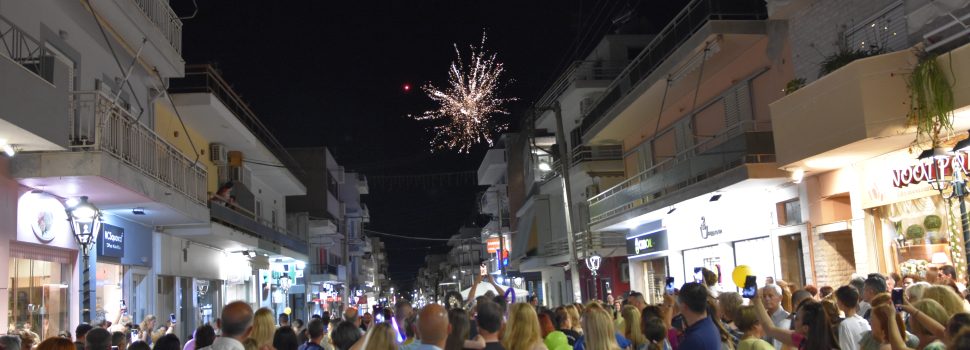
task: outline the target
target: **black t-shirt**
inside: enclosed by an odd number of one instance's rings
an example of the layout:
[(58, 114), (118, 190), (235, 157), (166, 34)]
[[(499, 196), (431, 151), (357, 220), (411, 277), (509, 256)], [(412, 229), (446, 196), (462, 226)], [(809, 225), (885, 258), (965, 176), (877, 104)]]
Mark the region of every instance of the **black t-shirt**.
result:
[(564, 333), (566, 335), (568, 344), (571, 346), (574, 346), (577, 340), (580, 336), (581, 335), (577, 332), (569, 329), (561, 329), (560, 331)]
[(505, 350), (505, 349), (501, 344), (500, 342), (487, 342), (485, 347), (484, 350)]
[(478, 330), (477, 321), (473, 319), (472, 319), (470, 320), (469, 321), (469, 331), (468, 340), (474, 340), (478, 335)]

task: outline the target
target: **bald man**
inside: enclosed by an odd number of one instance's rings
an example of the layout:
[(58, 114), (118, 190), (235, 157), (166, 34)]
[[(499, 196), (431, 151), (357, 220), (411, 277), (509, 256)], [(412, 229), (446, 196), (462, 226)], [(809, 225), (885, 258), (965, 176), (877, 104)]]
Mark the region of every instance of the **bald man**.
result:
[(252, 329), (254, 314), (252, 307), (248, 304), (242, 301), (236, 301), (226, 305), (222, 311), (221, 318), (216, 322), (222, 332), (222, 336), (216, 338), (212, 345), (199, 349), (202, 350), (244, 350), (243, 342), (250, 334)]
[(418, 320), (418, 326), (421, 337), (421, 341), (422, 345), (416, 348), (416, 350), (440, 350), (444, 349), (448, 335), (451, 331), (451, 325), (449, 324), (448, 313), (443, 306), (436, 304), (430, 304), (421, 310)]

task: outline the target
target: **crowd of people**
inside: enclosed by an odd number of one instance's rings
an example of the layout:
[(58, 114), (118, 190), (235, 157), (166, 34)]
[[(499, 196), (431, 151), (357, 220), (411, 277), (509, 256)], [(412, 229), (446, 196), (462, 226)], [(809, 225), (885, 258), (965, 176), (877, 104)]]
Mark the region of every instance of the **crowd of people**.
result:
[(663, 295), (663, 302), (649, 306), (641, 293), (631, 292), (621, 298), (564, 305), (552, 309), (539, 306), (537, 297), (530, 296), (527, 303), (509, 303), (501, 288), (492, 282), (495, 290), (465, 301), (457, 292), (446, 295), (444, 305), (435, 303), (416, 310), (405, 300), (374, 315), (349, 307), (340, 315), (315, 315), (307, 322), (289, 319), (287, 314), (275, 315), (269, 308), (255, 310), (242, 300), (226, 304), (215, 324), (200, 326), (184, 343), (174, 334), (172, 322), (156, 328), (156, 318), (148, 315), (141, 323), (100, 321), (97, 325), (80, 324), (73, 335), (64, 333), (41, 341), (37, 335), (28, 330), (0, 336), (0, 350), (463, 350), (727, 350), (831, 350), (970, 349), (970, 309), (965, 286), (956, 281), (956, 271), (950, 265), (921, 276), (906, 276), (873, 274), (855, 277), (840, 287), (796, 286), (769, 278), (747, 300), (736, 292), (718, 291), (716, 274), (705, 270), (703, 281), (688, 283)]

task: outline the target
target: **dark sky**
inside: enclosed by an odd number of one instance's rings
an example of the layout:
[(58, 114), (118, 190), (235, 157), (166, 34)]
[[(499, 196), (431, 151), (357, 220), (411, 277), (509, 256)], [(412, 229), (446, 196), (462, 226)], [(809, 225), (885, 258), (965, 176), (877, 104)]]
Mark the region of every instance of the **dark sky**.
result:
[[(187, 63), (216, 63), (227, 80), (286, 147), (329, 146), (342, 166), (374, 177), (476, 170), (486, 147), (478, 147), (470, 154), (430, 153), (428, 124), (407, 118), (432, 107), (429, 99), (417, 89), (405, 94), (401, 85), (408, 83), (415, 87), (427, 82), (442, 86), (457, 43), (461, 50), (479, 42), (483, 31), (488, 32), (487, 48), (497, 53), (511, 81), (499, 95), (521, 99), (510, 104), (512, 128), (517, 129), (517, 119), (560, 72), (564, 59), (577, 59), (576, 41), (583, 44), (579, 51), (585, 54), (612, 27), (608, 20), (628, 8), (639, 8), (644, 16), (658, 19), (647, 26), (656, 32), (681, 6), (682, 1), (662, 2), (661, 8), (652, 1), (619, 0), (481, 1), (463, 0), (385, 1), (199, 1), (196, 17), (183, 20), (183, 55)], [(473, 185), (379, 186), (375, 181), (365, 199), (373, 220), (367, 228), (383, 232), (446, 238), (455, 233), (462, 224), (471, 223), (477, 207), (476, 195), (484, 189)], [(405, 287), (412, 281), (426, 254), (447, 252), (444, 244), (387, 238), (391, 278)], [(181, 17), (191, 15), (196, 7), (191, 0), (175, 0), (172, 5)]]

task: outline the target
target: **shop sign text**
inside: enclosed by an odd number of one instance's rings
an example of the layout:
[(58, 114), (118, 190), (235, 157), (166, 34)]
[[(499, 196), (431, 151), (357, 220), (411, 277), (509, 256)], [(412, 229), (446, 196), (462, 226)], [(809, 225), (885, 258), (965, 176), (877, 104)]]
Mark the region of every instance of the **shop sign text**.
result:
[(102, 230), (98, 239), (99, 255), (104, 256), (116, 257), (120, 258), (124, 256), (124, 230), (123, 228), (107, 224), (102, 224)]
[(701, 219), (701, 223), (700, 228), (701, 236), (704, 240), (711, 236), (719, 235), (723, 232), (722, 231), (721, 229), (711, 230), (706, 223), (706, 218), (702, 216)]
[(944, 176), (951, 175), (955, 165), (960, 167), (961, 171), (965, 173), (970, 173), (970, 159), (965, 152), (959, 152), (951, 157), (939, 158), (935, 161), (928, 160), (916, 165), (903, 169), (899, 169), (893, 170), (892, 182), (894, 187), (900, 188), (939, 178), (940, 170)]
[(660, 231), (629, 238), (627, 240), (627, 254), (631, 256), (647, 254), (667, 250), (667, 240), (666, 231)]

